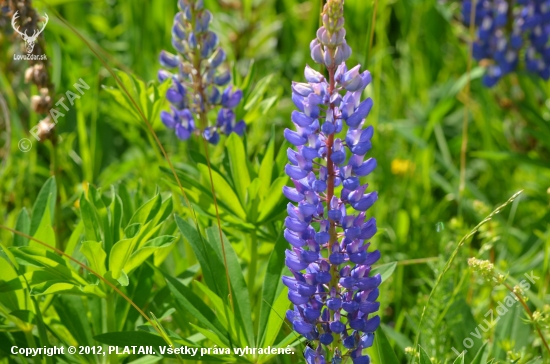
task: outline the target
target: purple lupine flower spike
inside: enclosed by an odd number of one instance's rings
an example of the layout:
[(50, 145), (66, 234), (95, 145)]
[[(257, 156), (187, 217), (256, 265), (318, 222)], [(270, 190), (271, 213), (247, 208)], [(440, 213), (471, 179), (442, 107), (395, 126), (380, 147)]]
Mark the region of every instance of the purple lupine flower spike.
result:
[[(550, 79), (550, 48), (547, 44), (550, 36), (550, 0), (519, 0), (514, 3), (504, 0), (476, 0), (474, 24), (476, 28), (476, 38), (473, 44), (473, 56), (477, 61), (486, 60), (488, 65), (483, 80), (483, 84), (488, 87), (492, 87), (505, 75), (515, 71), (518, 67), (520, 54), (525, 48), (525, 64), (528, 71), (535, 73), (545, 80)], [(462, 14), (465, 25), (469, 26), (472, 14), (472, 0), (464, 0), (462, 10)]]
[[(233, 132), (243, 136), (246, 125), (244, 121), (237, 121), (234, 109), (239, 105), (243, 96), (242, 91), (234, 88), (230, 83), (232, 74), (221, 66), (226, 58), (226, 54), (218, 45), (218, 36), (208, 29), (213, 16), (208, 10), (204, 9), (202, 0), (179, 0), (178, 5), (180, 11), (175, 15), (172, 30), (172, 44), (177, 54), (162, 51), (159, 58), (160, 64), (169, 70), (160, 70), (158, 74), (159, 81), (163, 82), (170, 77), (173, 86), (166, 92), (166, 98), (171, 104), (170, 111), (162, 111), (161, 116), (162, 122), (169, 128), (174, 130), (179, 139), (186, 140), (194, 134), (200, 134), (212, 144), (217, 144), (220, 138), (220, 134), (228, 135)], [(220, 107), (215, 125), (209, 125), (205, 115), (211, 110)]]
[[(292, 113), (291, 119), (295, 126), (294, 130), (286, 129), (283, 136), (294, 146), (287, 151), (289, 163), (284, 168), (295, 187), (283, 187), (283, 194), (292, 202), (288, 204), (284, 235), (293, 248), (287, 250), (285, 263), (295, 277), (284, 277), (283, 282), (289, 289), (289, 299), (295, 307), (286, 314), (294, 329), (315, 345), (307, 348), (304, 354), (307, 363), (342, 363), (346, 355), (355, 363), (369, 363), (370, 359), (363, 350), (373, 345), (374, 332), (381, 322), (376, 313), (380, 306), (377, 301), (381, 276), (370, 274), (372, 265), (380, 259), (380, 251), (368, 251), (370, 245), (367, 241), (377, 232), (375, 218), (366, 219), (368, 209), (377, 201), (378, 193), (367, 191), (368, 186), (360, 184), (360, 177), (368, 176), (376, 167), (376, 159), (365, 159), (365, 155), (372, 147), (373, 128), (364, 124), (373, 104), (372, 99), (361, 100), (361, 95), (372, 79), (368, 71), (360, 73), (360, 65), (348, 70), (345, 63), (351, 54), (351, 48), (346, 44), (343, 13), (344, 0), (328, 0), (323, 10), (323, 25), (310, 45), (312, 59), (317, 63), (322, 63), (328, 71), (328, 77), (307, 66), (305, 70), (306, 83), (292, 83), (292, 99), (298, 109)], [(334, 190), (342, 185), (339, 194)], [(343, 354), (339, 348), (347, 348)]]

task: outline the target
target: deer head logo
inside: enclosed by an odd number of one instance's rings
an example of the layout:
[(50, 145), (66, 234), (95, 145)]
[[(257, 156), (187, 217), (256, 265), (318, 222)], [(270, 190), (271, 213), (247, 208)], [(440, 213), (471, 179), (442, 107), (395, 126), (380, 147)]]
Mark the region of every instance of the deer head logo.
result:
[(24, 41), (26, 46), (26, 50), (28, 54), (32, 53), (38, 37), (43, 31), (48, 23), (49, 19), (47, 14), (45, 14), (45, 21), (40, 31), (35, 30), (31, 36), (27, 35), (27, 31), (23, 32), (19, 31), (19, 27), (16, 26), (16, 20), (19, 16), (17, 10), (12, 18), (12, 26), (15, 31), (21, 35)]

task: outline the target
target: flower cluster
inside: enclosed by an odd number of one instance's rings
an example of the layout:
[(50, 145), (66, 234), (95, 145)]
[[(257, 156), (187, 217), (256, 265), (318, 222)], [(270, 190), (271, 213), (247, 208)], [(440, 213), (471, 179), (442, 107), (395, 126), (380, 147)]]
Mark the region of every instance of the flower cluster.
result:
[[(229, 134), (233, 132), (242, 135), (245, 129), (245, 121), (237, 122), (234, 110), (241, 100), (243, 95), (242, 91), (236, 89), (230, 84), (231, 74), (229, 69), (220, 67), (226, 59), (226, 55), (222, 48), (218, 47), (218, 36), (208, 28), (213, 16), (208, 10), (204, 9), (203, 0), (179, 0), (178, 4), (180, 11), (175, 16), (172, 31), (172, 46), (178, 52), (177, 56), (163, 50), (160, 55), (160, 64), (172, 72), (162, 69), (158, 73), (159, 82), (163, 82), (170, 77), (173, 86), (166, 92), (166, 97), (170, 103), (170, 112), (165, 111), (161, 112), (161, 119), (168, 128), (173, 129), (180, 140), (188, 140), (193, 133), (201, 133), (211, 144), (217, 144), (221, 134)], [(220, 105), (216, 125), (208, 126), (207, 113)]]
[[(375, 218), (366, 219), (366, 212), (377, 199), (377, 192), (366, 193), (367, 185), (361, 185), (360, 177), (369, 175), (376, 167), (375, 158), (364, 160), (364, 156), (371, 148), (372, 126), (364, 127), (365, 121), (373, 105), (371, 98), (361, 101), (362, 92), (371, 81), (371, 74), (367, 71), (360, 73), (360, 65), (348, 70), (345, 63), (352, 52), (345, 40), (343, 12), (343, 0), (329, 0), (324, 8), (323, 23), (310, 47), (313, 60), (327, 67), (329, 78), (307, 66), (305, 70), (306, 83), (292, 83), (292, 98), (299, 111), (293, 111), (292, 118), (296, 131), (285, 129), (284, 136), (296, 148), (289, 148), (287, 153), (289, 161), (285, 169), (296, 188), (285, 186), (282, 193), (293, 202), (288, 204), (284, 235), (293, 248), (286, 251), (286, 264), (294, 277), (283, 277), (283, 282), (289, 289), (289, 299), (295, 307), (286, 313), (295, 330), (309, 340), (317, 342), (316, 349), (308, 347), (305, 353), (307, 363), (342, 363), (342, 356), (349, 355), (354, 363), (370, 363), (370, 358), (362, 352), (373, 344), (374, 332), (380, 324), (379, 316), (372, 316), (379, 308), (378, 298), (381, 279), (379, 274), (370, 276), (371, 267), (380, 257), (380, 251), (368, 252), (369, 245), (366, 241), (377, 233)], [(333, 345), (334, 349), (327, 351), (333, 358), (328, 358), (324, 346)], [(341, 353), (339, 347), (348, 348), (348, 353)]]
[[(477, 0), (475, 10), (475, 24), (477, 28), (476, 39), (473, 45), (473, 55), (476, 60), (491, 60), (482, 82), (488, 87), (494, 86), (503, 76), (516, 70), (519, 62), (520, 51), (525, 48), (525, 65), (527, 70), (537, 74), (545, 80), (550, 79), (550, 47), (547, 45), (550, 33), (550, 0), (518, 0), (515, 6), (505, 0)], [(472, 1), (463, 1), (463, 22), (469, 26), (472, 12)]]

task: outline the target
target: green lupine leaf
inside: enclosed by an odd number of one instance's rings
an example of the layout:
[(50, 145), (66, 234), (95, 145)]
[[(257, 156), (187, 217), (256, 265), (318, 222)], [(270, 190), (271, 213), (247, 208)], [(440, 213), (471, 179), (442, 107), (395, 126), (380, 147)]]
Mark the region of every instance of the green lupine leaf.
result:
[(57, 189), (55, 177), (50, 177), (44, 184), (41, 189), (33, 206), (31, 217), (30, 228), (30, 235), (33, 236), (38, 228), (47, 209), (49, 210), (50, 222), (50, 226), (54, 224), (55, 205), (57, 197)]
[(112, 235), (109, 218), (109, 210), (103, 201), (100, 192), (93, 187), (89, 186), (88, 195), (90, 201), (94, 206), (96, 214), (100, 227), (101, 234), (100, 239), (102, 240), (94, 240), (97, 241), (102, 241), (105, 251), (109, 251), (113, 244)]
[(81, 253), (85, 256), (88, 261), (88, 266), (102, 276), (106, 273), (106, 268), (105, 263), (107, 255), (103, 249), (101, 242), (95, 242), (87, 241), (82, 243), (80, 250)]
[(194, 292), (174, 278), (166, 275), (167, 284), (175, 299), (176, 307), (180, 312), (187, 312), (190, 316), (195, 318), (203, 325), (211, 330), (223, 341), (225, 345), (229, 345), (229, 335), (227, 329), (221, 323), (219, 318)]
[(376, 267), (373, 269), (370, 275), (373, 276), (377, 274), (381, 274), (382, 280), (382, 282), (386, 281), (393, 273), (394, 272), (397, 265), (397, 262), (391, 262)]
[(134, 249), (137, 242), (135, 237), (130, 239), (124, 239), (114, 244), (109, 257), (109, 270), (113, 279), (118, 280), (123, 274), (123, 269), (132, 255)]
[(288, 299), (288, 288), (284, 287), (283, 289), (272, 305), (265, 333), (266, 334), (262, 343), (260, 347), (265, 347), (273, 345), (278, 336), (285, 319), (285, 314), (290, 305), (290, 301)]
[(35, 313), (29, 310), (14, 310), (16, 311), (11, 311), (9, 314), (12, 316), (16, 317), (20, 320), (27, 323), (34, 324), (36, 323), (35, 318)]
[[(246, 213), (243, 207), (237, 194), (232, 187), (226, 180), (225, 178), (216, 172), (217, 171), (212, 170), (212, 176), (214, 184), (216, 188), (217, 194), (218, 199), (224, 202), (227, 207), (238, 217), (245, 221), (246, 221), (247, 217)], [(198, 164), (197, 167), (206, 180), (210, 183), (208, 167), (202, 164)], [(221, 190), (224, 193), (220, 193)]]
[[(51, 215), (51, 210), (48, 208), (46, 208), (38, 226), (33, 233), (33, 237), (53, 247), (56, 247), (56, 238), (55, 233), (53, 229)], [(32, 239), (28, 246), (35, 247), (41, 247), (42, 245)], [(46, 204), (49, 204), (51, 198), (54, 198), (54, 194), (50, 194), (46, 200)]]
[[(24, 287), (21, 283), (20, 278), (17, 273), (7, 259), (0, 255), (0, 265), (3, 269), (0, 269), (0, 303), (6, 307), (11, 311), (23, 308), (25, 308), (25, 294), (21, 289)], [(0, 246), (4, 249), (1, 243)], [(4, 250), (9, 252), (7, 249)]]
[(245, 149), (241, 137), (234, 133), (233, 133), (227, 138), (226, 145), (226, 149), (230, 164), (231, 174), (237, 193), (242, 205), (245, 204), (247, 189), (251, 181), (247, 166), (248, 161)]
[(271, 138), (261, 163), (259, 172), (258, 177), (261, 182), (260, 192), (260, 196), (264, 198), (264, 197), (268, 196), (268, 190), (271, 185), (275, 152), (274, 150), (275, 146), (275, 138)]
[[(120, 234), (122, 226), (123, 216), (123, 210), (124, 210), (122, 201), (120, 197), (115, 193), (113, 186), (111, 190), (112, 191), (113, 197), (110, 208), (111, 218), (110, 225), (111, 223), (110, 229), (112, 233), (112, 242), (116, 242), (120, 240)], [(111, 248), (112, 247), (106, 247), (106, 252), (109, 253)]]
[(139, 233), (141, 228), (141, 224), (139, 223), (132, 223), (134, 224), (129, 224), (124, 231), (124, 236), (129, 239), (136, 237), (138, 233)]
[(283, 289), (282, 277), (287, 270), (285, 266), (285, 251), (288, 245), (288, 244), (281, 233), (274, 245), (273, 251), (269, 259), (263, 285), (261, 305), (258, 328), (258, 340), (257, 344), (261, 346), (265, 341), (267, 335), (268, 329), (267, 323), (269, 322), (271, 315), (274, 315), (273, 308), (276, 301)]
[(42, 268), (55, 276), (60, 280), (82, 285), (86, 285), (89, 283), (82, 278), (79, 274), (68, 267), (66, 261), (60, 256), (52, 252), (42, 248), (36, 247), (20, 247), (16, 248), (10, 248), (10, 250), (19, 264)]
[(140, 207), (138, 209), (131, 218), (129, 224), (130, 225), (135, 223), (139, 223), (143, 225), (152, 220), (160, 210), (162, 203), (162, 197), (158, 194), (155, 196)]
[(54, 301), (54, 306), (61, 322), (67, 329), (80, 345), (93, 345), (91, 332), (86, 313), (86, 309), (82, 301), (82, 298), (77, 296), (59, 295)]
[[(193, 284), (206, 296), (211, 304), (210, 306), (219, 318), (222, 325), (228, 331), (231, 336), (231, 342), (234, 342), (237, 346), (242, 347), (247, 346), (247, 339), (244, 333), (242, 324), (236, 320), (235, 316), (228, 304), (227, 304), (206, 286), (198, 281), (195, 281)], [(237, 303), (235, 299), (233, 303)]]
[(65, 282), (53, 281), (46, 281), (46, 282), (33, 286), (30, 293), (35, 296), (43, 295), (56, 294), (88, 295), (92, 295), (104, 298), (107, 296), (98, 286), (94, 285), (89, 285), (81, 286)]
[[(238, 258), (232, 246), (222, 232), (225, 248), (225, 252), (230, 280), (232, 289), (234, 305), (237, 312), (237, 319), (242, 323), (246, 336), (248, 345), (254, 345), (254, 333), (252, 319), (252, 311), (246, 283), (242, 273), (242, 269), (239, 263)], [(219, 231), (217, 227), (211, 227), (206, 229), (208, 239), (207, 241), (213, 249), (217, 252), (219, 258), (223, 263), (223, 253), (220, 240)]]
[(128, 260), (124, 266), (124, 272), (129, 274), (135, 269), (141, 265), (146, 259), (160, 249), (169, 246), (178, 238), (174, 236), (161, 236), (156, 238), (155, 238), (148, 241), (140, 248), (133, 253)]
[(201, 267), (205, 281), (209, 288), (219, 296), (223, 297), (227, 297), (227, 289), (224, 271), (219, 272), (219, 267), (223, 267), (215, 252), (207, 247), (196, 229), (180, 217), (176, 215), (175, 216), (176, 223), (183, 236), (190, 244)]
[(91, 241), (102, 241), (100, 223), (97, 216), (94, 206), (87, 200), (83, 193), (79, 201), (80, 207), (81, 220), (83, 221), (86, 240)]
[(399, 364), (399, 361), (396, 356), (387, 338), (382, 330), (376, 330), (373, 348), (371, 352), (372, 360), (373, 363), (386, 364)]
[[(18, 231), (28, 235), (30, 234), (30, 218), (26, 209), (27, 208), (23, 208), (19, 214), (17, 220), (15, 228)], [(14, 234), (13, 246), (27, 246), (30, 240), (26, 238), (17, 234)]]

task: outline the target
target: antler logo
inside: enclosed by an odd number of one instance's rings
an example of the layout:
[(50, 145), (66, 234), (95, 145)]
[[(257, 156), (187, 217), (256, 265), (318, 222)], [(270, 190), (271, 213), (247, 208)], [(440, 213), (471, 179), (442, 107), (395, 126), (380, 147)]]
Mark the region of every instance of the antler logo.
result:
[(27, 33), (27, 31), (23, 32), (19, 31), (19, 27), (16, 26), (16, 21), (19, 16), (17, 10), (12, 18), (12, 26), (15, 31), (21, 35), (25, 43), (27, 53), (30, 54), (32, 53), (38, 37), (43, 31), (48, 23), (49, 19), (47, 14), (44, 15), (45, 21), (41, 30), (36, 32), (36, 29), (30, 37)]

